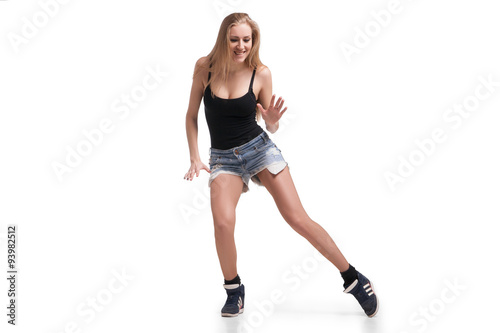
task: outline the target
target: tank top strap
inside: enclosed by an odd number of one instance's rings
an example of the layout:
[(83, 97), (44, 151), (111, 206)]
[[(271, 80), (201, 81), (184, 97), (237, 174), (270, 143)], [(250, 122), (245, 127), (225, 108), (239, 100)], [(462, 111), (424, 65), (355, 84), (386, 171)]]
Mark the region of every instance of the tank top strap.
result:
[(256, 68), (254, 68), (254, 69), (251, 80), (249, 88), (249, 91), (252, 91), (253, 89), (253, 84), (256, 71)]

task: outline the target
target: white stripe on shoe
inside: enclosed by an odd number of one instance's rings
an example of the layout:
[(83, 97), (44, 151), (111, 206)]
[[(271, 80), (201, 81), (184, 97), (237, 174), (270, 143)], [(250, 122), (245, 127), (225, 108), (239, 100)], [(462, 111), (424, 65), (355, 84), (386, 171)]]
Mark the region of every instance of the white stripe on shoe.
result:
[(354, 289), (354, 287), (358, 284), (358, 280), (356, 279), (351, 285), (344, 290), (344, 293), (348, 293)]
[(223, 284), (224, 288), (229, 290), (238, 288), (241, 285), (239, 284)]
[(374, 293), (370, 284), (371, 283), (368, 283), (363, 286), (363, 287), (365, 291), (368, 295), (369, 296), (373, 295)]

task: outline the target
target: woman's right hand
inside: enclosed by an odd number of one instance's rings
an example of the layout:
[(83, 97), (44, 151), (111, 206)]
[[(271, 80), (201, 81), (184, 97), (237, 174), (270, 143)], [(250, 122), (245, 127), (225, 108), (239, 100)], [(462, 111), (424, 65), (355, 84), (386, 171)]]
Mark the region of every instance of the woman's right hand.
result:
[(198, 177), (201, 170), (204, 170), (210, 173), (210, 169), (203, 163), (200, 161), (192, 161), (191, 164), (189, 171), (185, 174), (184, 179), (187, 180), (192, 181), (195, 175)]

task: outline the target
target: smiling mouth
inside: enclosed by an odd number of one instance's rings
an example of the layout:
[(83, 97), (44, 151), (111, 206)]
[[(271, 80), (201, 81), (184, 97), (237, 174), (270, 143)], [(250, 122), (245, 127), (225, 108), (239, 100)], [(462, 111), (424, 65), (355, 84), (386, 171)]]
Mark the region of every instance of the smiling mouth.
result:
[(237, 55), (242, 55), (246, 53), (246, 51), (241, 52), (237, 52), (235, 51), (233, 52)]

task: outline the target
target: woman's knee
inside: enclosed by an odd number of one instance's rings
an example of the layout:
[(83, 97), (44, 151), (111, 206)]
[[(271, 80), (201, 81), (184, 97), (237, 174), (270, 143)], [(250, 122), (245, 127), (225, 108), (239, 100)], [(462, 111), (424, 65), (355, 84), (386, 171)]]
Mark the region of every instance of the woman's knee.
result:
[(296, 231), (301, 235), (306, 234), (308, 230), (311, 223), (312, 222), (308, 216), (302, 213), (298, 212), (291, 212), (289, 213), (285, 213), (283, 216), (286, 222)]
[(234, 232), (235, 222), (235, 213), (227, 212), (220, 214), (214, 214), (214, 228), (216, 233), (232, 233)]

